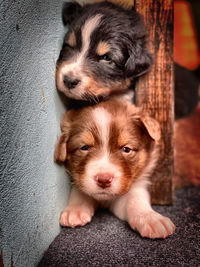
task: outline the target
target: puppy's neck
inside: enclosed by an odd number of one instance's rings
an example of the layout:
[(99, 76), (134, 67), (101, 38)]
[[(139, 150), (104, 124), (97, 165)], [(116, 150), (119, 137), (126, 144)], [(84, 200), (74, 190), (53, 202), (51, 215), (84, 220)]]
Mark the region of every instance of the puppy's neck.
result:
[(135, 94), (134, 89), (130, 88), (130, 89), (124, 92), (125, 93), (114, 94), (110, 96), (105, 97), (103, 96), (99, 96), (94, 99), (88, 100), (79, 100), (67, 98), (64, 94), (60, 95), (61, 99), (62, 103), (63, 102), (67, 109), (68, 110), (74, 109), (75, 110), (83, 108), (89, 106), (93, 106), (97, 104), (98, 103), (106, 101), (110, 99), (116, 99), (131, 103), (135, 103)]

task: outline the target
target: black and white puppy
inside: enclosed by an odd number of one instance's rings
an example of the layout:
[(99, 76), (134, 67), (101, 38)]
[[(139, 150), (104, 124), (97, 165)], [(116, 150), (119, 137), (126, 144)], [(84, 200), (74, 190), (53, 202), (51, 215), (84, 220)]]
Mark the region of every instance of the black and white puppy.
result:
[(62, 92), (69, 98), (80, 100), (89, 100), (91, 101), (101, 99), (113, 95), (125, 93), (129, 88), (132, 80), (137, 77), (145, 73), (149, 69), (152, 60), (147, 48), (146, 38), (146, 34), (144, 26), (140, 16), (134, 9), (126, 9), (118, 5), (106, 1), (101, 3), (87, 4), (82, 6), (75, 2), (70, 2), (65, 4), (63, 10), (63, 23), (68, 26), (68, 31), (64, 38), (64, 43), (57, 61), (56, 82), (58, 90)]

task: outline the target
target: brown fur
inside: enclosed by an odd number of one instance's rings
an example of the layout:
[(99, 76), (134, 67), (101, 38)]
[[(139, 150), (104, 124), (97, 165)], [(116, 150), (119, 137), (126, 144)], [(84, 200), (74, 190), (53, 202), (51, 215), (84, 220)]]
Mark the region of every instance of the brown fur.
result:
[(69, 36), (67, 43), (68, 41), (68, 43), (71, 47), (75, 47), (76, 45), (76, 39), (74, 31), (72, 31)]
[(101, 56), (109, 52), (110, 48), (108, 43), (104, 41), (100, 41), (97, 47), (96, 51), (99, 56)]
[(86, 86), (86, 92), (89, 94), (95, 95), (99, 95), (106, 96), (112, 94), (120, 93), (123, 91), (125, 92), (127, 87), (130, 85), (131, 79), (128, 79), (128, 77), (125, 81), (123, 80), (118, 82), (114, 82), (110, 81), (110, 84), (106, 87), (98, 81), (97, 82), (97, 77), (92, 77), (92, 73), (91, 76), (88, 76), (88, 82)]

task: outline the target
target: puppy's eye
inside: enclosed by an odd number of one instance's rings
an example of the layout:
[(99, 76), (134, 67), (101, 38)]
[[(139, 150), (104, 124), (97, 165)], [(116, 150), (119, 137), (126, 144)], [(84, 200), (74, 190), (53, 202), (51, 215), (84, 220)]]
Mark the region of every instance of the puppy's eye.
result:
[(100, 60), (103, 60), (108, 62), (112, 61), (111, 58), (107, 55), (109, 54), (105, 54), (101, 56), (100, 55)]
[(81, 147), (80, 150), (84, 151), (88, 151), (89, 150), (89, 146), (87, 145), (85, 145)]
[(122, 148), (122, 151), (125, 153), (130, 153), (132, 149), (130, 148), (125, 146), (125, 147)]
[(62, 46), (63, 50), (64, 48), (68, 48), (73, 49), (73, 47), (69, 45), (69, 43), (68, 42), (64, 42), (63, 44), (63, 48)]

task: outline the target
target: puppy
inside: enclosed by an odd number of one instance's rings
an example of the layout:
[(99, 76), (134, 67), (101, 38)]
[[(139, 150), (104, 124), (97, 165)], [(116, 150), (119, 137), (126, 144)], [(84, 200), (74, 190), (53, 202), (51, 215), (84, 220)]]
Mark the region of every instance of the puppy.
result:
[(133, 9), (127, 9), (107, 1), (99, 3), (82, 5), (75, 2), (70, 2), (65, 4), (63, 10), (63, 24), (68, 26), (68, 31), (64, 38), (63, 46), (57, 61), (56, 81), (57, 89), (62, 92), (71, 99), (84, 100), (96, 102), (100, 99), (108, 97), (112, 95), (121, 94), (127, 91), (130, 87), (133, 79), (145, 73), (149, 69), (152, 60), (147, 48), (146, 37), (144, 26), (139, 14)]
[(169, 218), (163, 216), (153, 210), (150, 203), (150, 197), (147, 188), (150, 182), (150, 177), (155, 167), (159, 154), (160, 127), (157, 121), (147, 115), (142, 113), (140, 109), (129, 103), (120, 100), (112, 99), (95, 105), (86, 107), (78, 110), (70, 110), (64, 116), (61, 123), (61, 128), (62, 132), (55, 149), (55, 161), (64, 164), (71, 175), (72, 183), (72, 188), (67, 207), (61, 214), (60, 223), (63, 226), (74, 227), (86, 224), (90, 222), (94, 213), (98, 206), (107, 207), (119, 218), (128, 222), (132, 229), (137, 230), (143, 237), (154, 238), (164, 238), (173, 233), (176, 228)]

